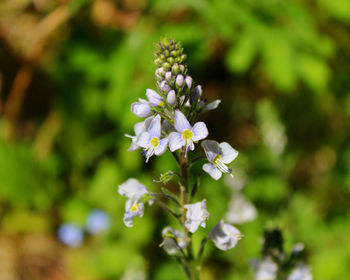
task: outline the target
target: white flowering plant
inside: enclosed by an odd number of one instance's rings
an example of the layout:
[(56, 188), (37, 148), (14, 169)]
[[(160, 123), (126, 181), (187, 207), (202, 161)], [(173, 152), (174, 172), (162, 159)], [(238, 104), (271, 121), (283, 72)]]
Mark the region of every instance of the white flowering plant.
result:
[[(238, 156), (238, 152), (228, 143), (208, 140), (209, 131), (205, 123), (197, 120), (201, 113), (216, 109), (220, 103), (220, 99), (207, 104), (202, 97), (202, 89), (201, 85), (195, 85), (184, 62), (186, 57), (180, 44), (171, 39), (165, 38), (157, 45), (155, 54), (156, 76), (158, 91), (151, 89), (146, 90), (146, 99), (139, 98), (139, 100), (131, 105), (131, 112), (144, 120), (135, 124), (134, 129), (135, 135), (125, 135), (131, 139), (130, 151), (142, 150), (141, 155), (145, 156), (146, 163), (150, 161), (153, 156), (160, 156), (166, 152), (171, 152), (178, 166), (178, 170), (168, 171), (160, 176), (160, 182), (166, 185), (171, 178), (177, 180), (178, 192), (173, 192), (163, 187), (161, 193), (150, 193), (143, 184), (133, 178), (129, 179), (119, 186), (119, 194), (126, 197), (124, 223), (128, 227), (132, 227), (134, 217), (143, 217), (146, 204), (157, 204), (171, 214), (179, 223), (178, 229), (167, 226), (162, 230), (163, 241), (160, 245), (168, 254), (175, 257), (181, 265), (189, 279), (200, 279), (201, 260), (205, 245), (209, 240), (213, 241), (216, 247), (222, 250), (232, 249), (242, 237), (240, 231), (231, 224), (226, 224), (223, 219), (219, 219), (217, 224), (202, 241), (198, 252), (193, 252), (192, 243), (192, 235), (196, 233), (200, 227), (205, 228), (210, 215), (206, 205), (207, 199), (198, 200), (195, 195), (201, 176), (206, 173), (215, 180), (219, 180), (224, 172), (232, 176), (232, 169), (227, 166)], [(199, 174), (195, 174), (191, 166), (200, 162), (202, 160), (206, 160)], [(202, 150), (203, 155), (195, 158), (190, 155), (194, 150)], [(195, 185), (190, 185), (190, 176), (197, 178)], [(166, 204), (167, 199), (175, 203)]]

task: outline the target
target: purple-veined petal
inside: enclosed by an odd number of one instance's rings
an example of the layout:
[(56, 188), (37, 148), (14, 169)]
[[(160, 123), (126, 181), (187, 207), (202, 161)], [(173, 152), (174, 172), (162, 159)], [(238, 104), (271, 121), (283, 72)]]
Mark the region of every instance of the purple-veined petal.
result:
[(148, 148), (150, 145), (151, 135), (147, 132), (143, 132), (138, 139), (136, 144), (141, 147), (146, 148)]
[(226, 142), (223, 142), (219, 144), (219, 146), (221, 150), (221, 154), (222, 156), (221, 161), (226, 164), (230, 163), (231, 162), (238, 156), (238, 151), (237, 151), (231, 147), (231, 145)]
[(130, 199), (133, 198), (137, 200), (143, 196), (144, 194), (148, 193), (146, 187), (137, 180), (133, 178), (130, 178), (125, 182), (120, 185), (119, 184), (118, 190), (119, 194), (125, 196)]
[(213, 241), (215, 243), (216, 247), (222, 250), (228, 250), (234, 247), (237, 243), (242, 237), (242, 235), (238, 229), (233, 226), (229, 224), (225, 224), (223, 220), (222, 220), (210, 231), (209, 236)]
[(220, 154), (220, 147), (218, 142), (213, 140), (204, 140), (201, 144), (206, 154), (208, 160), (211, 162), (213, 161), (216, 155)]
[(139, 149), (141, 147), (137, 145), (138, 144), (132, 143), (131, 143), (128, 149), (128, 151), (135, 151)]
[(160, 139), (159, 144), (155, 149), (155, 151), (154, 151), (156, 155), (160, 155), (164, 153), (166, 150), (168, 142), (168, 139), (166, 138), (162, 138), (164, 139)]
[(178, 132), (182, 132), (186, 129), (191, 130), (191, 128), (192, 128), (190, 124), (183, 113), (179, 110), (176, 110), (175, 113), (175, 128)]
[(182, 148), (186, 143), (184, 139), (182, 138), (181, 134), (176, 132), (172, 132), (171, 134), (170, 132), (168, 139), (169, 137), (169, 148), (171, 152), (175, 152), (174, 151)]
[(203, 139), (207, 137), (209, 133), (208, 132), (207, 128), (204, 122), (199, 122), (195, 123), (192, 129), (193, 135), (193, 141), (198, 141)]
[(222, 175), (222, 173), (214, 166), (212, 165), (214, 164), (208, 163), (206, 164), (204, 164), (202, 168), (203, 168), (203, 170), (209, 174), (214, 180), (219, 180)]
[(146, 95), (149, 100), (149, 101), (152, 107), (153, 106), (158, 106), (163, 100), (163, 98), (155, 91), (151, 89), (147, 89), (146, 91)]
[(141, 117), (146, 117), (150, 115), (151, 113), (151, 108), (149, 104), (147, 103), (134, 102), (131, 106), (131, 112), (135, 114), (136, 116)]
[(157, 116), (155, 116), (150, 125), (148, 129), (148, 131), (150, 135), (151, 138), (154, 137), (160, 138), (161, 128), (161, 118), (158, 114)]

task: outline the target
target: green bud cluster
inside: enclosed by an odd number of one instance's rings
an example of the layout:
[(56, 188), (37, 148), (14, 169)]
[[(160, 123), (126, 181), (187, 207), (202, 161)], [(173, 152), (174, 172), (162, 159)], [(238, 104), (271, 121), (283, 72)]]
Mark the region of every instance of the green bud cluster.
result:
[(183, 54), (183, 49), (180, 43), (166, 37), (161, 39), (159, 44), (156, 47), (155, 58), (154, 62), (157, 67), (156, 74), (158, 82), (165, 80), (167, 80), (169, 83), (174, 81), (175, 77), (179, 74), (185, 75), (187, 71), (187, 66), (183, 63), (186, 58), (186, 54)]

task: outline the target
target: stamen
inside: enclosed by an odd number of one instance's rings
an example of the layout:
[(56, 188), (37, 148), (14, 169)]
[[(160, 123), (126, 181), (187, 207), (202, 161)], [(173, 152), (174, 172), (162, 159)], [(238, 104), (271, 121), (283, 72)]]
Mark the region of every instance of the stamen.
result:
[(184, 141), (185, 139), (186, 143), (187, 141), (192, 139), (193, 137), (194, 136), (192, 131), (188, 129), (185, 129), (182, 133), (182, 137)]
[(233, 178), (233, 175), (231, 173), (232, 173), (232, 169), (228, 168), (221, 160), (221, 155), (217, 154), (214, 158), (213, 162), (212, 162), (214, 166), (218, 169), (223, 173), (230, 173)]
[(137, 203), (135, 203), (130, 209), (131, 212), (136, 212), (139, 208), (139, 204)]

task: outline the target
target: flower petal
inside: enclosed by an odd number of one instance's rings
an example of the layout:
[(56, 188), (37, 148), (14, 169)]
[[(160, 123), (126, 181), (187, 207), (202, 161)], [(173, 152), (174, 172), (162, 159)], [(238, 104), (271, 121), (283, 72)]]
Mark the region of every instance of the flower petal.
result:
[(152, 121), (148, 129), (148, 131), (150, 135), (151, 138), (154, 137), (160, 138), (161, 128), (161, 117), (158, 115), (156, 115)]
[(183, 113), (179, 110), (176, 110), (175, 113), (175, 128), (178, 132), (182, 132), (186, 129), (192, 130), (190, 129), (192, 128), (190, 124)]
[(138, 122), (140, 123), (136, 123), (134, 126), (134, 131), (136, 136), (140, 135), (140, 134), (146, 130), (145, 126), (145, 122)]
[(145, 194), (148, 193), (146, 187), (137, 180), (133, 178), (131, 178), (124, 182), (123, 184), (119, 185), (118, 190), (119, 194), (125, 196), (130, 199), (133, 198), (139, 199), (140, 198)]
[(168, 142), (168, 139), (166, 138), (164, 138), (160, 140), (159, 143), (158, 147), (155, 148), (155, 151), (154, 151), (156, 155), (160, 155), (163, 154), (166, 150)]
[(151, 107), (150, 105), (146, 103), (134, 102), (131, 106), (131, 112), (135, 114), (136, 116), (141, 117), (146, 117), (150, 115), (151, 113)]
[(213, 161), (216, 155), (220, 154), (220, 147), (218, 142), (213, 140), (204, 140), (201, 144), (206, 154), (208, 160), (211, 162)]
[(146, 95), (149, 100), (149, 101), (152, 107), (153, 106), (158, 106), (163, 100), (163, 98), (155, 91), (151, 89), (147, 89), (146, 91)]
[(238, 151), (237, 151), (231, 147), (231, 145), (226, 142), (223, 142), (219, 144), (221, 150), (221, 154), (222, 156), (221, 161), (226, 164), (227, 164), (233, 161), (238, 155)]
[(206, 111), (213, 110), (217, 108), (221, 102), (222, 101), (218, 99), (208, 104), (204, 107), (204, 111)]
[(222, 250), (227, 250), (233, 248), (241, 238), (242, 236), (239, 230), (233, 226), (229, 224), (225, 224), (223, 220), (222, 220), (210, 231), (209, 236), (213, 241), (215, 243), (216, 247)]
[(192, 129), (193, 134), (194, 134), (192, 139), (194, 140), (192, 141), (198, 141), (203, 139), (207, 137), (208, 135), (208, 130), (204, 122), (199, 122), (195, 123)]
[(151, 136), (150, 135), (148, 132), (143, 132), (137, 140), (136, 144), (141, 147), (146, 148), (148, 148), (150, 145)]
[(202, 168), (203, 168), (203, 170), (209, 174), (214, 180), (218, 180), (222, 175), (222, 174), (217, 168), (212, 165), (214, 164), (208, 163), (206, 164), (204, 164)]
[(174, 132), (173, 132), (169, 134), (169, 148), (171, 152), (175, 152), (173, 151), (180, 149), (184, 146), (185, 146), (186, 142), (182, 137), (180, 133)]

